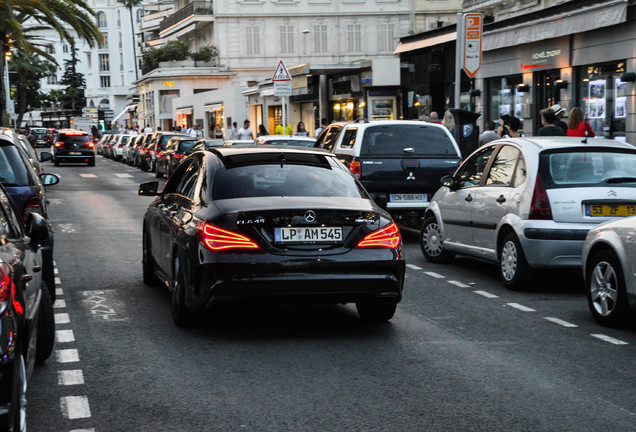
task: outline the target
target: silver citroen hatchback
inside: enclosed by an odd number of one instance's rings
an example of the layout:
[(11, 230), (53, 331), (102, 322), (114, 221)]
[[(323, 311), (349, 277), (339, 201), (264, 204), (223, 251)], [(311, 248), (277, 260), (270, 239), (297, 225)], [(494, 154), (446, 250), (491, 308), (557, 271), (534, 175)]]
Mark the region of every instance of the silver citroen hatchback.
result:
[(599, 224), (619, 217), (636, 215), (636, 147), (613, 140), (560, 137), (531, 137), (499, 140), (478, 149), (465, 160), (455, 174), (442, 179), (442, 186), (434, 196), (427, 211), (421, 231), (421, 248), (428, 261), (439, 263), (448, 261), (456, 254), (472, 256), (498, 263), (503, 282), (509, 289), (523, 289), (533, 268), (580, 268), (582, 260), (582, 247), (588, 231)]

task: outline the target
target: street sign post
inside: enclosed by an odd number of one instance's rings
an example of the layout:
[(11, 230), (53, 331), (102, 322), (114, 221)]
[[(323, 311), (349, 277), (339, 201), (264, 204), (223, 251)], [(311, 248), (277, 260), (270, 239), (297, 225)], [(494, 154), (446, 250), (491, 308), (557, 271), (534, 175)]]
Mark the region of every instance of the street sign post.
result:
[(483, 29), (483, 15), (479, 13), (464, 14), (463, 21), (463, 69), (470, 78), (474, 78), (481, 66), (482, 37)]
[(292, 79), (283, 61), (281, 59), (272, 78), (274, 85), (274, 95), (282, 97), (282, 117), (283, 135), (285, 134), (287, 122), (286, 113), (286, 97), (291, 96), (292, 94), (292, 84), (291, 86)]

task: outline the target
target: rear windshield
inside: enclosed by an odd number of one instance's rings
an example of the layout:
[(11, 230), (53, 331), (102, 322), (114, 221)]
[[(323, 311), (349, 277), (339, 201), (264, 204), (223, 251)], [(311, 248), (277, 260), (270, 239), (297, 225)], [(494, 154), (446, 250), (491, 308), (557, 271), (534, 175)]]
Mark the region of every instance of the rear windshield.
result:
[(196, 144), (196, 140), (183, 140), (179, 142), (179, 149), (184, 152), (190, 150)]
[(265, 145), (288, 145), (292, 146), (311, 147), (313, 146), (314, 142), (309, 140), (303, 140), (283, 139), (277, 139), (273, 140), (267, 140), (262, 143)]
[(390, 155), (402, 157), (406, 155), (429, 156), (458, 155), (452, 141), (442, 128), (427, 125), (423, 123), (422, 125), (393, 125), (373, 126), (366, 128), (363, 137), (361, 149), (361, 156)]
[(83, 145), (87, 142), (91, 140), (90, 139), (88, 135), (60, 135), (57, 140), (64, 142), (65, 145), (72, 144), (76, 144), (79, 146)]
[(0, 182), (5, 186), (32, 186), (36, 183), (27, 171), (27, 162), (21, 156), (20, 150), (16, 147), (12, 145), (7, 145), (0, 140)]
[(47, 131), (44, 129), (35, 129), (31, 131), (32, 135), (43, 136), (47, 134)]
[(160, 148), (165, 150), (167, 142), (173, 137), (175, 136), (179, 136), (180, 135), (169, 134), (165, 134), (163, 135), (162, 135), (159, 142)]
[(542, 178), (548, 187), (572, 187), (593, 185), (610, 184), (619, 185), (623, 184), (633, 187), (636, 182), (636, 152), (622, 151), (617, 151), (613, 149), (580, 149), (573, 151), (550, 153), (542, 153), (540, 159), (540, 170)]
[(367, 198), (358, 186), (351, 174), (336, 165), (313, 166), (309, 165), (284, 163), (286, 164), (279, 164), (242, 165), (220, 170), (214, 175), (212, 195), (215, 200), (252, 197), (278, 196), (337, 197)]

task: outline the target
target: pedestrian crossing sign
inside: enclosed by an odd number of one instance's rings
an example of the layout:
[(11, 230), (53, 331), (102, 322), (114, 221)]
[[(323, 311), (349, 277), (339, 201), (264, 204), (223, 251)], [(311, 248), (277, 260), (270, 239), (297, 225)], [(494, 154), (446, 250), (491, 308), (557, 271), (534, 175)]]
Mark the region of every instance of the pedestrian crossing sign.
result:
[(282, 59), (279, 63), (277, 68), (272, 78), (272, 81), (276, 82), (287, 81), (291, 81), (291, 77)]

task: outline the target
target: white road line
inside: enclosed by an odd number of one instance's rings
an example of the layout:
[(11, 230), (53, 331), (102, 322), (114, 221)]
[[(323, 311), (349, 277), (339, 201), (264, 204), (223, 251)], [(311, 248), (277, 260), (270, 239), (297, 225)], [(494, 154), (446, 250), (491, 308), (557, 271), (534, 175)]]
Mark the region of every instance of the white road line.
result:
[(564, 327), (573, 328), (579, 327), (576, 325), (557, 318), (551, 317), (544, 317), (544, 319), (562, 326)]
[(462, 288), (469, 288), (470, 286), (458, 281), (450, 280), (449, 279), (448, 283)]
[(130, 178), (134, 177), (130, 174), (125, 173), (121, 173), (119, 174), (115, 174), (115, 176), (122, 178)]
[(55, 338), (56, 342), (61, 343), (66, 343), (75, 341), (74, 334), (72, 330), (57, 330), (55, 333)]
[(535, 310), (525, 306), (521, 305), (517, 303), (507, 303), (506, 305), (517, 309), (526, 312), (536, 312)]
[(61, 299), (59, 299), (55, 301), (53, 305), (53, 308), (65, 308), (66, 306), (65, 300)]
[(55, 292), (57, 296), (58, 295), (63, 295), (63, 289), (60, 288), (56, 288)]
[(406, 264), (406, 267), (410, 268), (414, 270), (422, 270), (422, 268), (412, 264)]
[(62, 370), (58, 372), (58, 384), (66, 386), (73, 385), (81, 385), (85, 383), (82, 370)]
[(58, 268), (54, 268), (54, 274), (56, 274), (56, 276), (59, 272)]
[(66, 324), (70, 323), (70, 318), (68, 313), (56, 313), (58, 314), (54, 314), (54, 320), (55, 324)]
[(439, 274), (434, 272), (425, 272), (425, 274), (434, 278), (441, 279), (445, 278), (445, 276)]
[(62, 350), (56, 350), (57, 361), (60, 363), (70, 363), (79, 361), (79, 355), (77, 349), (66, 349)]
[(71, 419), (76, 419), (87, 418), (91, 417), (90, 409), (87, 396), (68, 396), (61, 398), (61, 406), (63, 414), (66, 418)]
[(591, 336), (610, 343), (617, 345), (628, 345), (628, 343), (608, 336), (601, 334), (591, 334)]
[(54, 280), (54, 281), (56, 285), (60, 285), (61, 283), (61, 279), (56, 277)]
[(94, 174), (80, 174), (81, 177), (86, 178), (95, 178), (98, 177)]
[(487, 298), (499, 298), (498, 296), (485, 291), (478, 290), (476, 291), (472, 291), (475, 293), (483, 296)]
[(95, 429), (93, 428), (89, 429), (77, 429), (69, 431), (70, 432), (95, 432)]

